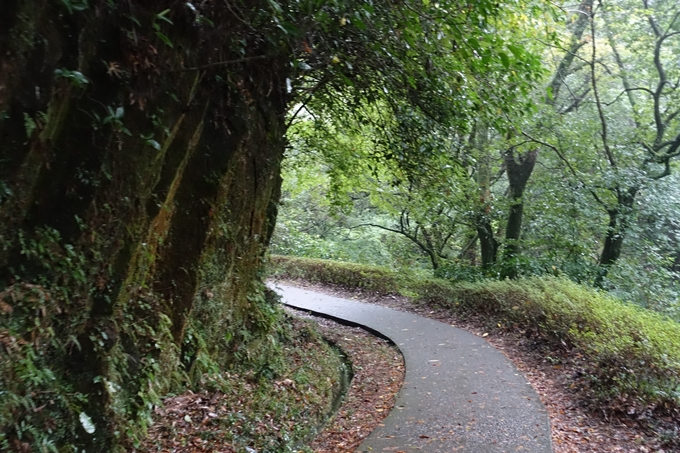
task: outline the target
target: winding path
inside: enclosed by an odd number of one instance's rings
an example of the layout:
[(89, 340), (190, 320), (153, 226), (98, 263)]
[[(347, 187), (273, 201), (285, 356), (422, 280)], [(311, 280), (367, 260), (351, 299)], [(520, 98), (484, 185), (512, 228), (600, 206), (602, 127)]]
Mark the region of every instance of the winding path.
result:
[(342, 323), (361, 326), (394, 342), (404, 355), (406, 373), (404, 383), (396, 400), (394, 409), (360, 446), (356, 452), (418, 452), (441, 453), (459, 452), (472, 453), (518, 452), (552, 453), (549, 419), (546, 411), (534, 390), (522, 374), (505, 356), (482, 339), (467, 332), (438, 321), (376, 305), (357, 302), (290, 286), (277, 284), (272, 286), (283, 298), (284, 304), (337, 320)]

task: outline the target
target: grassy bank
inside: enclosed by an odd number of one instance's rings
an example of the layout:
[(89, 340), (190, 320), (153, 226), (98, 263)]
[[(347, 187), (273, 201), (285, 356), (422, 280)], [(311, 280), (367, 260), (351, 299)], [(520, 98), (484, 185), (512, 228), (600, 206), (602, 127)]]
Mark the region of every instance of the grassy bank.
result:
[(377, 267), (312, 259), (271, 256), (270, 272), (275, 277), (335, 285), (348, 289), (359, 288), (385, 294), (397, 294), (407, 296), (416, 304), (445, 308), (461, 316), (475, 316), (484, 320), (489, 326), (521, 332), (535, 340), (534, 344), (541, 345), (543, 354), (552, 361), (569, 360), (571, 364), (578, 363), (577, 370), (573, 377), (575, 385), (581, 389), (582, 396), (600, 409), (637, 415), (670, 417), (678, 419), (680, 412), (680, 324), (656, 313), (622, 302), (594, 289), (584, 287), (567, 280), (553, 277), (531, 278), (509, 281), (487, 281), (476, 283), (454, 284), (441, 280), (416, 277)]
[(182, 389), (181, 393), (163, 398), (163, 405), (155, 410), (154, 421), (144, 442), (134, 451), (138, 453), (169, 452), (219, 451), (229, 453), (252, 451), (263, 453), (312, 453), (306, 446), (335, 411), (347, 389), (351, 378), (351, 368), (340, 351), (321, 336), (313, 323), (291, 317), (278, 308), (274, 308), (276, 320), (268, 334), (260, 338), (254, 338), (244, 347), (234, 352), (238, 359), (226, 370), (208, 364), (200, 367), (204, 371), (193, 379), (194, 384), (191, 389)]

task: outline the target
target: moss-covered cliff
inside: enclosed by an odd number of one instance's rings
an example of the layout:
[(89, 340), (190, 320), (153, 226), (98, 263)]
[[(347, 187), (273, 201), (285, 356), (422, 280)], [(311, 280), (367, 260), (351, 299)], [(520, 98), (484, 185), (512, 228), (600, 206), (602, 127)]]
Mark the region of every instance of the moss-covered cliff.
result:
[(261, 9), (254, 0), (248, 24), (224, 7), (206, 3), (199, 9), (187, 2), (160, 1), (8, 0), (0, 3), (0, 344), (0, 448), (24, 451), (114, 451), (143, 431), (153, 402), (174, 380), (180, 383), (207, 363), (228, 364), (241, 347), (271, 327), (277, 317), (265, 300), (256, 278), (264, 247), (270, 236), (280, 184), (279, 167), (284, 148), (285, 76), (290, 64), (288, 54), (251, 29)]

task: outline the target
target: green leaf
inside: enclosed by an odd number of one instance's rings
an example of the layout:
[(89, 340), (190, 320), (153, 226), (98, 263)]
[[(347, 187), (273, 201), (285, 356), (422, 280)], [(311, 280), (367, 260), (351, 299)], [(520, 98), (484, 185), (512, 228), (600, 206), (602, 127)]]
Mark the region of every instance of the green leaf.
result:
[(268, 0), (268, 2), (272, 8), (276, 13), (281, 14), (283, 13), (283, 11), (280, 5), (277, 1), (273, 0)]
[(492, 57), (492, 54), (490, 50), (488, 49), (486, 49), (482, 55), (482, 62), (483, 64), (487, 64), (491, 61)]
[(96, 430), (96, 428), (92, 420), (85, 412), (81, 412), (79, 415), (79, 419), (81, 424), (86, 432), (89, 434), (93, 434)]
[(171, 40), (165, 35), (159, 31), (156, 31), (156, 34), (158, 38), (171, 48), (174, 48), (174, 46)]
[(510, 64), (510, 59), (507, 54), (503, 52), (499, 52), (499, 56), (501, 60), (501, 62), (506, 69), (509, 68)]
[(75, 11), (82, 11), (86, 10), (89, 6), (87, 0), (61, 0), (63, 4), (71, 14)]
[(81, 87), (89, 83), (89, 81), (81, 72), (77, 71), (72, 71), (64, 69), (56, 69), (54, 72), (55, 78), (63, 78), (70, 79), (75, 86)]
[(286, 21), (280, 21), (277, 25), (277, 27), (283, 31), (288, 35), (294, 36), (298, 36), (300, 35), (300, 31), (298, 27), (294, 24), (292, 22)]
[(348, 78), (340, 71), (337, 73), (346, 86), (352, 87), (354, 86), (354, 82)]
[(366, 24), (364, 22), (360, 17), (358, 12), (357, 12), (351, 22), (357, 29), (362, 30), (366, 30), (367, 28)]
[(173, 23), (168, 17), (167, 19), (167, 15), (170, 11), (170, 9), (167, 9), (161, 12), (156, 15), (156, 19), (162, 20), (172, 25), (173, 25)]
[(510, 44), (508, 44), (507, 47), (512, 53), (516, 59), (521, 59), (524, 55), (524, 49), (518, 46)]
[(147, 138), (146, 143), (152, 147), (157, 150), (160, 150), (161, 148), (160, 144), (155, 140), (151, 139), (148, 139)]
[(475, 38), (473, 37), (471, 37), (467, 39), (467, 42), (470, 47), (475, 50), (478, 51), (480, 50), (480, 45), (479, 41)]
[(24, 124), (27, 136), (29, 139), (33, 134), (33, 133), (37, 128), (37, 126), (35, 122), (28, 114), (24, 112), (23, 117), (24, 115)]

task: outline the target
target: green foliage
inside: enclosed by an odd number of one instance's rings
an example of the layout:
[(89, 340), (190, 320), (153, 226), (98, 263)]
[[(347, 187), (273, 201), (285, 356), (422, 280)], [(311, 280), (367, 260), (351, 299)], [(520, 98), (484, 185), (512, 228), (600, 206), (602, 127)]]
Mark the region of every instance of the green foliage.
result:
[(157, 37), (166, 45), (171, 48), (175, 47), (172, 42), (166, 35), (161, 32), (161, 22), (164, 22), (173, 26), (173, 22), (167, 17), (170, 12), (170, 9), (166, 9), (155, 15), (152, 23), (152, 27)]
[(26, 135), (29, 139), (33, 134), (33, 133), (37, 128), (37, 126), (34, 120), (26, 113), (24, 113), (24, 126), (26, 131)]
[[(104, 433), (107, 425), (113, 421), (127, 439), (136, 442), (143, 438), (151, 421), (150, 414), (176, 375), (169, 373), (175, 351), (168, 317), (154, 309), (156, 302), (143, 291), (125, 308), (121, 322), (121, 331), (125, 337), (125, 344), (115, 341), (116, 331), (104, 321), (88, 322), (90, 306), (84, 302), (99, 288), (90, 286), (94, 264), (102, 265), (97, 256), (88, 256), (64, 240), (56, 229), (41, 228), (31, 239), (19, 234), (20, 251), (25, 258), (17, 268), (12, 269), (14, 283), (0, 293), (0, 342), (5, 347), (0, 350), (0, 385), (3, 397), (0, 404), (0, 425), (4, 428), (1, 440), (13, 439), (25, 448), (33, 448), (37, 451), (55, 451), (89, 443), (100, 449), (109, 449), (109, 440)], [(100, 405), (109, 400), (111, 411), (103, 414)], [(145, 391), (129, 386), (133, 382), (138, 382)], [(85, 371), (82, 361), (89, 361), (90, 368)]]
[[(247, 364), (258, 381), (281, 373), (276, 357), (283, 355), (276, 328), (283, 322), (273, 303), (252, 285), (279, 188), (278, 167), (284, 141), (286, 110), (310, 113), (337, 127), (347, 117), (376, 120), (375, 159), (389, 161), (405, 173), (422, 174), (421, 164), (438, 161), (441, 143), (457, 143), (472, 118), (484, 117), (501, 131), (509, 127), (504, 113), (531, 111), (526, 94), (543, 72), (535, 50), (536, 20), (545, 14), (539, 2), (456, 1), (391, 3), (348, 0), (281, 2), (129, 2), (101, 1), (95, 9), (87, 0), (59, 0), (63, 14), (53, 14), (54, 2), (18, 2), (0, 36), (11, 47), (0, 55), (1, 85), (7, 88), (1, 107), (0, 136), (2, 190), (0, 275), (3, 299), (0, 339), (10, 345), (0, 350), (2, 390), (11, 389), (2, 411), (2, 442), (17, 439), (36, 451), (51, 443), (64, 450), (121, 451), (141, 441), (163, 394), (237, 362)], [(55, 67), (64, 63), (77, 64), (78, 71)], [(148, 131), (165, 131), (162, 141)]]
[(57, 451), (61, 446), (58, 440), (69, 438), (75, 439), (89, 435), (82, 428), (79, 420), (87, 401), (86, 395), (68, 379), (69, 363), (54, 358), (67, 356), (68, 351), (82, 348), (75, 335), (63, 333), (82, 321), (83, 314), (77, 307), (73, 290), (83, 284), (86, 270), (84, 257), (69, 246), (61, 246), (59, 233), (51, 229), (42, 229), (36, 239), (21, 239), (22, 253), (36, 266), (42, 277), (34, 283), (17, 281), (0, 293), (0, 412), (0, 424), (3, 428), (0, 438), (0, 448), (9, 449), (8, 440), (13, 437), (26, 446), (33, 445), (41, 451)]
[(636, 222), (632, 225), (627, 238), (628, 242), (624, 247), (620, 261), (608, 274), (603, 285), (619, 298), (632, 301), (644, 307), (669, 315), (675, 319), (680, 321), (680, 284), (678, 262), (678, 238), (676, 234), (680, 217), (680, 199), (677, 192), (679, 178), (677, 174), (673, 174), (650, 185), (640, 195), (640, 200), (636, 207), (637, 211)]
[[(379, 147), (373, 151), (375, 157), (393, 162), (406, 171), (417, 173), (428, 157), (447, 152), (441, 146), (441, 142), (468, 128), (475, 118), (486, 117), (500, 128), (507, 127), (506, 117), (498, 114), (530, 110), (529, 101), (524, 97), (532, 83), (541, 77), (543, 70), (534, 50), (536, 30), (530, 22), (542, 14), (529, 2), (518, 5), (477, 2), (464, 8), (456, 2), (415, 2), (402, 9), (386, 4), (368, 4), (352, 5), (334, 1), (314, 14), (321, 30), (312, 42), (304, 41), (298, 60), (298, 69), (291, 78), (291, 91), (295, 97), (293, 117), (307, 118), (304, 112), (311, 112), (317, 127), (347, 135), (348, 131), (359, 132), (363, 126), (374, 131), (367, 139)], [(332, 30), (351, 39), (331, 40), (326, 37)], [(337, 84), (323, 83), (330, 78), (338, 80)], [(336, 158), (333, 162), (342, 168), (342, 161)], [(283, 18), (291, 13), (281, 10)]]
[(82, 88), (89, 84), (89, 80), (80, 72), (76, 70), (56, 69), (54, 72), (55, 78), (63, 78), (71, 81), (77, 88)]
[(445, 280), (456, 282), (474, 282), (482, 280), (488, 276), (488, 273), (478, 266), (473, 266), (467, 263), (462, 263), (458, 261), (447, 261), (438, 269), (434, 273), (435, 277)]
[(75, 12), (79, 12), (87, 10), (89, 7), (88, 0), (61, 0), (62, 5), (67, 9), (69, 13), (73, 14)]
[(453, 285), (442, 280), (411, 277), (385, 269), (328, 261), (271, 257), (272, 276), (339, 285), (346, 288), (359, 287), (385, 294), (400, 294), (408, 296), (416, 303), (448, 309), (460, 315), (482, 315), (490, 326), (500, 325), (525, 331), (547, 346), (546, 354), (560, 356), (566, 346), (571, 357), (581, 357), (579, 363), (586, 386), (584, 393), (595, 407), (638, 414), (648, 410), (662, 414), (675, 414), (680, 408), (680, 324), (657, 313), (622, 302), (602, 292), (581, 286), (563, 278), (535, 277), (510, 281), (488, 281)]
[(590, 386), (587, 392), (594, 406), (633, 413), (641, 413), (649, 409), (671, 414), (680, 404), (679, 386), (680, 356), (678, 352), (680, 344), (680, 324), (655, 313), (626, 303), (563, 279), (544, 277), (516, 281), (490, 282), (469, 286), (463, 285), (458, 288), (456, 297), (446, 305), (461, 310), (490, 316), (495, 321), (529, 330), (559, 350), (560, 344), (569, 346), (571, 353), (583, 355), (583, 373)]
[[(411, 246), (401, 238), (387, 232), (359, 226), (376, 218), (375, 208), (362, 186), (364, 174), (357, 170), (357, 166), (370, 166), (372, 161), (360, 159), (365, 151), (357, 140), (340, 138), (343, 142), (327, 141), (322, 135), (309, 132), (310, 124), (300, 123), (293, 128), (291, 136), (293, 146), (283, 168), (283, 183), (277, 223), (271, 245), (272, 252), (276, 254), (299, 256), (374, 264), (392, 263), (396, 267), (419, 264)], [(309, 148), (311, 146), (331, 155), (335, 163), (330, 166), (325, 164), (325, 159)], [(313, 140), (313, 144), (306, 141)]]
[(114, 108), (110, 106), (106, 106), (106, 114), (101, 120), (101, 124), (102, 126), (110, 124), (115, 132), (122, 132), (129, 136), (132, 134), (125, 125), (123, 121), (125, 110), (123, 106), (120, 106), (114, 109)]
[(336, 262), (318, 259), (289, 257), (270, 255), (270, 269), (272, 277), (288, 279), (299, 279), (317, 283), (323, 283), (335, 285), (346, 288), (360, 288), (392, 295), (394, 291), (398, 291), (397, 275), (383, 267), (362, 265), (354, 263)]

